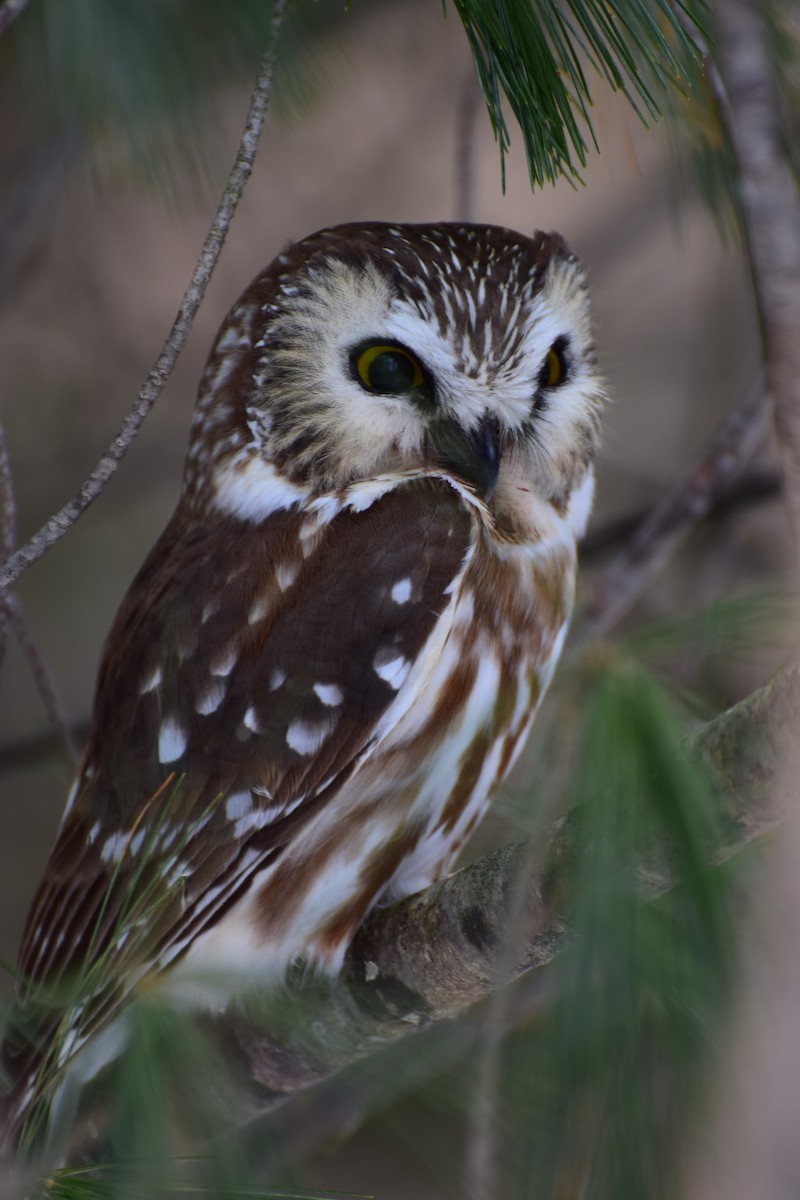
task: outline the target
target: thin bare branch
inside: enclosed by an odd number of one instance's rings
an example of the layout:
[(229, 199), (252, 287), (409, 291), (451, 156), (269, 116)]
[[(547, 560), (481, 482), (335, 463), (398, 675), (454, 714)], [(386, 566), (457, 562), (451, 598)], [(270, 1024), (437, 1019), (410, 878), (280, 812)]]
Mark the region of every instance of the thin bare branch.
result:
[(272, 87), (276, 47), (287, 0), (276, 0), (271, 24), (271, 43), (261, 64), (235, 161), (194, 271), (167, 339), (139, 394), (136, 402), (95, 469), (82, 485), (76, 495), (6, 562), (0, 572), (0, 591), (8, 587), (66, 533), (90, 504), (103, 490), (129, 448), (163, 388), (185, 343), (222, 249), (230, 225), (252, 169)]
[(27, 6), (29, 0), (4, 0), (0, 5), (0, 37)]
[[(10, 461), (4, 427), (0, 423), (0, 553), (5, 560), (12, 552), (15, 540), (16, 507)], [(8, 625), (8, 613), (6, 604), (0, 602), (0, 668), (4, 660)]]
[[(742, 510), (762, 502), (775, 500), (781, 495), (782, 479), (775, 469), (755, 467), (744, 474), (716, 498), (707, 518), (721, 521)], [(608, 555), (624, 544), (651, 515), (653, 508), (647, 508), (623, 513), (592, 526), (580, 543), (580, 561), (583, 568)], [(2, 750), (0, 750), (0, 764), (2, 761)]]
[(766, 411), (763, 398), (763, 384), (760, 377), (750, 388), (741, 401), (721, 423), (708, 446), (691, 468), (651, 511), (620, 552), (596, 579), (586, 605), (588, 624), (584, 631), (587, 637), (602, 635), (617, 625), (633, 606), (699, 520), (706, 516), (717, 498), (729, 488), (732, 479), (749, 459), (763, 436), (766, 426)]
[[(61, 749), (60, 744), (50, 729), (45, 728), (41, 732), (0, 742), (0, 773), (34, 767), (58, 755)], [(88, 737), (90, 722), (85, 718), (69, 724), (69, 736), (71, 744), (82, 748)]]
[(774, 64), (768, 40), (763, 5), (755, 0), (717, 0), (713, 7), (719, 63), (729, 107), (728, 134), (737, 159), (740, 192), (748, 252), (764, 347), (766, 384), (774, 406), (775, 420), (784, 462), (786, 504), (800, 550), (800, 298), (800, 195), (788, 157)]
[(45, 708), (47, 717), (61, 749), (65, 750), (68, 763), (74, 766), (79, 756), (79, 751), (62, 706), (52, 677), (31, 630), (15, 596), (4, 596), (0, 602), (4, 607), (9, 625), (22, 650)]

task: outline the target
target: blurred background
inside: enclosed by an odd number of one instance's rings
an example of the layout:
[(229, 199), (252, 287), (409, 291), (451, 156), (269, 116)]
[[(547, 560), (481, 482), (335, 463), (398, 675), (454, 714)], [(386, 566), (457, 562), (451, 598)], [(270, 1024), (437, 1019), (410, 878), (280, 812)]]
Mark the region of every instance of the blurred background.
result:
[[(87, 721), (102, 642), (125, 589), (176, 504), (195, 389), (215, 330), (248, 281), (287, 242), (331, 223), (360, 220), (433, 221), (464, 215), (458, 184), (459, 124), (473, 92), (471, 220), (562, 232), (586, 265), (592, 291), (601, 359), (614, 403), (608, 413), (594, 524), (641, 510), (673, 482), (752, 379), (759, 356), (747, 273), (736, 241), (723, 235), (697, 193), (676, 168), (666, 124), (646, 132), (624, 100), (596, 83), (593, 117), (601, 151), (590, 158), (580, 186), (563, 182), (532, 195), (520, 136), (513, 130), (504, 194), (498, 152), (477, 90), (467, 42), (456, 14), (433, 0), (362, 1), (315, 22), (279, 79), (256, 166), (186, 351), (139, 438), (109, 486), (72, 531), (27, 574), (16, 589), (71, 724)], [(84, 131), (41, 120), (32, 95), (19, 95), (16, 82), (25, 51), (22, 36), (0, 42), (0, 399), (16, 493), (18, 543), (25, 540), (76, 491), (125, 416), (170, 327), (231, 162), (248, 102), (252, 73), (214, 83), (205, 98), (203, 126), (184, 133), (198, 148), (154, 180), (108, 129), (99, 130), (87, 156)], [(70, 767), (57, 753), (28, 751), (47, 728), (43, 707), (19, 649), (11, 642), (0, 679), (0, 956), (13, 958), (29, 902), (56, 829), (70, 780)], [(779, 500), (765, 500), (730, 518), (708, 522), (644, 598), (632, 621), (692, 611), (744, 584), (779, 576), (788, 561), (785, 521)], [(388, 1200), (449, 1194), (434, 1170), (413, 1164), (389, 1138), (372, 1130), (311, 1172), (320, 1186), (377, 1192)], [(715, 692), (721, 707), (767, 679), (772, 660), (760, 650), (716, 669)], [(769, 468), (773, 450), (765, 444), (759, 461)], [(45, 87), (40, 104), (59, 102)]]

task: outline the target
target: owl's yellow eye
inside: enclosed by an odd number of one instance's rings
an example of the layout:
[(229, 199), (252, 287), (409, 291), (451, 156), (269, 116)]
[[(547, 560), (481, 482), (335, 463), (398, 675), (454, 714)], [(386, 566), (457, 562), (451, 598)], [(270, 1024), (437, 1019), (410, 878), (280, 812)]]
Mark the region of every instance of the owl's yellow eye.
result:
[(355, 370), (363, 386), (369, 390), (389, 394), (404, 394), (422, 386), (425, 380), (423, 369), (417, 360), (407, 351), (401, 347), (375, 343), (361, 350), (354, 359)]
[(548, 350), (540, 377), (540, 385), (546, 387), (554, 387), (562, 382), (565, 372), (565, 363), (562, 353), (555, 345)]

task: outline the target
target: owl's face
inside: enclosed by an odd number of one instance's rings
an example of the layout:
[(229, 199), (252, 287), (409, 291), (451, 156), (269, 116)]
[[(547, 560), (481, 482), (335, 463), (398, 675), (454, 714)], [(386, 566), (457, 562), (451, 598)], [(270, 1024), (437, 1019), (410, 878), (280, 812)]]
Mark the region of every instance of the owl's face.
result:
[(532, 494), (561, 509), (594, 453), (603, 391), (597, 372), (587, 290), (579, 265), (559, 234), (537, 234), (531, 239), (498, 227), (458, 225), (389, 226), (375, 224), (327, 229), (295, 244), (254, 281), (233, 313), (209, 361), (190, 446), (187, 490), (239, 516), (258, 517), (258, 491), (272, 504), (281, 488), (288, 500), (294, 488), (322, 493), (390, 472), (445, 470), (467, 485), (499, 515), (512, 510), (520, 493)]

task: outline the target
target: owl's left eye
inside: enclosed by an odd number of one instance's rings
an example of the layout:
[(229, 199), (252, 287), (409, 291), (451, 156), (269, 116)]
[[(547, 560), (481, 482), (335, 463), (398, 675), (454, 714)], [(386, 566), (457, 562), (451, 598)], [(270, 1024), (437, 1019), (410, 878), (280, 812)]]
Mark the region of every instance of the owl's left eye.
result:
[(539, 374), (538, 384), (540, 388), (556, 388), (565, 381), (568, 371), (568, 363), (566, 355), (567, 339), (560, 336), (552, 345), (546, 355)]
[(377, 343), (373, 343), (355, 352), (352, 359), (356, 375), (364, 387), (371, 391), (389, 394), (404, 394), (422, 386), (425, 381), (425, 374), (421, 365), (409, 352), (402, 347)]

